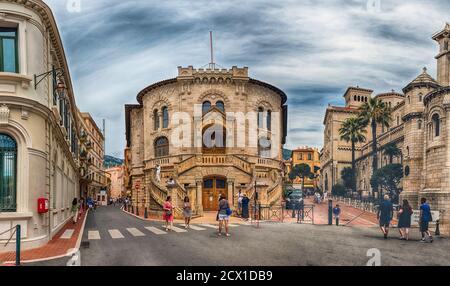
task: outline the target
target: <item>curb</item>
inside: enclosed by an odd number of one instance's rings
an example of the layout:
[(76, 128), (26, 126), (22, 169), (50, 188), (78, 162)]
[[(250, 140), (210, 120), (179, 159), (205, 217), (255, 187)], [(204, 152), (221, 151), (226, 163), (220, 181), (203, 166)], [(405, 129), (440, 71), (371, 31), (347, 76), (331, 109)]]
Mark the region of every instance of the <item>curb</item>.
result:
[[(84, 232), (85, 225), (89, 211), (89, 209), (87, 209), (86, 214), (84, 218), (83, 223), (80, 229), (80, 232), (77, 239), (77, 244), (76, 242), (75, 248), (69, 249), (69, 250), (66, 254), (55, 256), (31, 260), (22, 260), (21, 263), (22, 264), (32, 263), (37, 262), (48, 261), (57, 259), (65, 257), (69, 257), (71, 256), (78, 251), (81, 244), (82, 237)], [(3, 265), (8, 264), (15, 263), (15, 261), (7, 261), (3, 263)]]

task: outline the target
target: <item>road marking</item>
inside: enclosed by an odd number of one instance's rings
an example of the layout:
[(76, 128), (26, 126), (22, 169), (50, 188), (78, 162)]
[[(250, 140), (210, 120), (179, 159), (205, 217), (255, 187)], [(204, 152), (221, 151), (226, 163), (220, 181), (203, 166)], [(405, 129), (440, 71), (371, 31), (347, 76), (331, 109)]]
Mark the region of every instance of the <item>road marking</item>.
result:
[(211, 228), (218, 229), (218, 225), (204, 224), (200, 224), (203, 226)]
[(234, 224), (228, 224), (229, 227), (237, 227), (240, 225)]
[(161, 230), (155, 227), (146, 227), (144, 228), (150, 231), (155, 234), (159, 235), (163, 234), (167, 234), (167, 232)]
[(141, 231), (136, 228), (127, 228), (127, 231), (134, 236), (137, 237), (145, 236), (145, 234), (141, 232)]
[(72, 236), (74, 232), (74, 229), (66, 229), (63, 234), (62, 234), (60, 238), (63, 239), (70, 239)]
[(110, 229), (112, 230), (108, 230), (108, 231), (110, 235), (113, 239), (124, 238), (124, 237), (119, 230), (115, 229)]
[(88, 239), (91, 240), (98, 240), (102, 239), (100, 237), (99, 231), (88, 231)]
[[(199, 227), (194, 225), (190, 225), (189, 228), (190, 229), (196, 230), (199, 231), (206, 230), (205, 228)], [(185, 227), (185, 226), (184, 224), (180, 224), (180, 226)]]
[[(173, 226), (172, 225), (172, 230), (178, 233), (188, 232), (186, 231), (188, 230), (183, 229)], [(161, 227), (165, 229), (165, 225), (161, 226)]]

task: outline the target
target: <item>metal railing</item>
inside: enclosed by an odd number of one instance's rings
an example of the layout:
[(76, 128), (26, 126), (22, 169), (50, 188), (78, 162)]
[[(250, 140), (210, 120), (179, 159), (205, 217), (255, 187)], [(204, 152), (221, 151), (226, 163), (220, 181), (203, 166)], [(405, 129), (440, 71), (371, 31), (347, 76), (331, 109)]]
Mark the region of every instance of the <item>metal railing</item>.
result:
[(12, 230), (14, 230), (11, 234), (9, 238), (5, 244), (4, 247), (6, 247), (12, 239), (15, 233), (16, 237), (16, 252), (15, 250), (16, 258), (15, 265), (18, 266), (20, 266), (20, 262), (21, 258), (20, 254), (21, 252), (21, 227), (19, 224), (7, 230), (0, 233), (0, 236), (9, 232)]

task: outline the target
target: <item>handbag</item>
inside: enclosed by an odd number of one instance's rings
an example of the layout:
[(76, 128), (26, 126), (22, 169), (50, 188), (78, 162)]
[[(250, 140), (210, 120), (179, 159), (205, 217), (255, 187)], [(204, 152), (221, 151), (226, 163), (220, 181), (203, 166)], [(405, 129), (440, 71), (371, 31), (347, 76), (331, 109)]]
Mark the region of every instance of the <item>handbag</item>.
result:
[(169, 216), (173, 215), (172, 214), (172, 212), (173, 211), (170, 210), (166, 211), (166, 215)]
[(227, 216), (231, 216), (233, 212), (232, 212), (231, 208), (228, 207), (226, 210), (226, 214)]

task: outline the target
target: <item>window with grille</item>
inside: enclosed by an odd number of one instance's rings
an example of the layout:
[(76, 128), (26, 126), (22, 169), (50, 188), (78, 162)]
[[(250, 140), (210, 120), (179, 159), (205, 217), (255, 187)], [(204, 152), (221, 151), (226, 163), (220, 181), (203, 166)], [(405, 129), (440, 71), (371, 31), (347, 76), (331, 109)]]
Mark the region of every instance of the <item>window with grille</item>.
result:
[(16, 192), (17, 154), (17, 145), (15, 140), (11, 137), (9, 135), (0, 133), (0, 212), (16, 212)]

